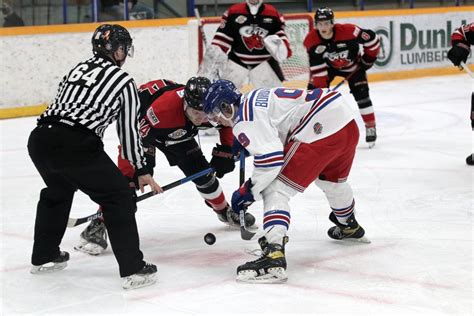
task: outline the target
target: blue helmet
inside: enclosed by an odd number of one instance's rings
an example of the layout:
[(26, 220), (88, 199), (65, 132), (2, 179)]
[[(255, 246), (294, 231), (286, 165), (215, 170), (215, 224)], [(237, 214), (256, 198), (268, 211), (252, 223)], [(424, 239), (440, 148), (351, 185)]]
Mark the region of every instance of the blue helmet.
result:
[(240, 101), (241, 94), (235, 86), (231, 81), (221, 79), (216, 81), (209, 87), (204, 99), (203, 103), (204, 103), (203, 109), (205, 113), (209, 115), (213, 114), (215, 115), (219, 115), (219, 113), (227, 114), (229, 111), (229, 106), (238, 104)]

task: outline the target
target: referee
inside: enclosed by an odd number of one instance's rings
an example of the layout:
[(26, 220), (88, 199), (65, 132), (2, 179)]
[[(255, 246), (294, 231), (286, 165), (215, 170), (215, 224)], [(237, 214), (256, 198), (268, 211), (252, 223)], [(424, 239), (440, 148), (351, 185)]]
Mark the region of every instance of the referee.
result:
[(92, 37), (93, 57), (77, 65), (65, 76), (60, 84), (54, 101), (39, 118), (37, 126), (31, 133), (28, 143), (29, 154), (47, 187), (41, 190), (36, 215), (31, 274), (65, 269), (70, 254), (60, 250), (59, 246), (65, 232), (75, 191), (80, 190), (101, 206), (105, 225), (109, 234), (110, 242), (119, 266), (120, 276), (124, 278), (123, 287), (127, 289), (150, 285), (156, 281), (156, 266), (145, 262), (139, 247), (139, 238), (135, 216), (136, 204), (133, 190), (129, 188), (128, 182), (113, 162), (104, 151), (102, 139), (104, 131), (113, 121), (117, 120), (117, 130), (121, 145), (123, 157), (131, 162), (139, 176), (139, 184), (141, 192), (146, 184), (156, 193), (161, 193), (162, 189), (154, 180), (147, 168), (141, 143), (138, 132), (138, 111), (140, 104), (135, 82), (121, 67), (125, 62), (127, 56), (133, 56), (132, 40), (128, 31), (120, 25), (103, 24), (97, 28)]

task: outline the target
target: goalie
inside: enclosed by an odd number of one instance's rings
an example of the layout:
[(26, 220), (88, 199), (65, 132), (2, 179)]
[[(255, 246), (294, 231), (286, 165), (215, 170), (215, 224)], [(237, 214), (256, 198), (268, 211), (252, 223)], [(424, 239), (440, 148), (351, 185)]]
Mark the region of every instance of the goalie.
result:
[(207, 48), (198, 75), (206, 77), (213, 81), (220, 79), (226, 79), (232, 81), (239, 88), (251, 83), (255, 88), (280, 86), (285, 79), (279, 64), (291, 56), (292, 52), (284, 29), (285, 23), (284, 19), (272, 5), (264, 4), (262, 0), (246, 0), (246, 2), (233, 5), (223, 14), (220, 25), (211, 43)]

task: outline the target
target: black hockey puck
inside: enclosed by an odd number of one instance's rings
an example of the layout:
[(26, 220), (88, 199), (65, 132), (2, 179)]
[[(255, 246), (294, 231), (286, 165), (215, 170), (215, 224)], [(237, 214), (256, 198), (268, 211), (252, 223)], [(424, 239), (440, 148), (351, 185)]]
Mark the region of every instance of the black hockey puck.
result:
[(209, 245), (213, 245), (215, 243), (216, 239), (215, 235), (211, 233), (207, 233), (204, 237), (204, 239), (205, 243)]

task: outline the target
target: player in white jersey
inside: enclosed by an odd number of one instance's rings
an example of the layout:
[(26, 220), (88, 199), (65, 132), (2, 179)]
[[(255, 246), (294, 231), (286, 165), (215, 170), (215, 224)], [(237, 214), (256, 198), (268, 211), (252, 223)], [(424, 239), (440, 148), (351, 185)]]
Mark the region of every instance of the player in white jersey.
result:
[(356, 222), (354, 214), (354, 199), (351, 187), (346, 181), (350, 171), (359, 137), (359, 131), (352, 111), (339, 92), (331, 91), (327, 89), (299, 90), (280, 88), (254, 90), (242, 97), (232, 82), (225, 80), (218, 80), (209, 88), (204, 101), (204, 110), (208, 116), (209, 120), (226, 126), (233, 126), (233, 132), (240, 145), (254, 157), (254, 170), (252, 176), (232, 195), (232, 206), (234, 211), (239, 212), (257, 200), (263, 199), (264, 208), (263, 223), (265, 235), (258, 240), (263, 252), (262, 258), (240, 265), (237, 270), (237, 280), (252, 283), (274, 283), (287, 281), (286, 270), (285, 247), (290, 220), (289, 199), (298, 193), (303, 191), (313, 182), (324, 191), (331, 208), (329, 219), (337, 225), (330, 228), (327, 235), (335, 240), (350, 239), (368, 241), (364, 238), (365, 230)]

